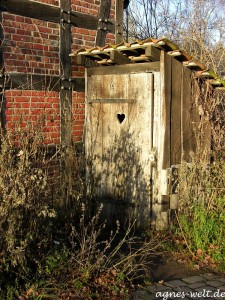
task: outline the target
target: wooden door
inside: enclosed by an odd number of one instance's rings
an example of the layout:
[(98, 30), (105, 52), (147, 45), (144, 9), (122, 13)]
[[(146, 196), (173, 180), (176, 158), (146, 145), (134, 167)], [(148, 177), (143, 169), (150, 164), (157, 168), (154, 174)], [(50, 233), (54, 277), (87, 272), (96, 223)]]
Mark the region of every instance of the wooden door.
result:
[(96, 200), (103, 203), (106, 217), (112, 219), (124, 219), (132, 217), (146, 224), (150, 220), (151, 206), (151, 195), (152, 191), (151, 186), (152, 169), (151, 162), (151, 152), (153, 145), (153, 82), (153, 73), (135, 73), (133, 74), (93, 75), (88, 77), (87, 87), (86, 135), (85, 140), (87, 163), (87, 177), (88, 193)]

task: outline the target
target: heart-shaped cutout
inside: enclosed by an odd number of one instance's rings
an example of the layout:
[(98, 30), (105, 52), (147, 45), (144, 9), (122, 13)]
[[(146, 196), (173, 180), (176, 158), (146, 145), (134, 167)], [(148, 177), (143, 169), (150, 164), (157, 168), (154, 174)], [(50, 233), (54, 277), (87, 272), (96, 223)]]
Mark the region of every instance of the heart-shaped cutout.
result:
[(125, 117), (125, 114), (117, 114), (117, 118), (120, 123), (120, 124), (124, 121)]

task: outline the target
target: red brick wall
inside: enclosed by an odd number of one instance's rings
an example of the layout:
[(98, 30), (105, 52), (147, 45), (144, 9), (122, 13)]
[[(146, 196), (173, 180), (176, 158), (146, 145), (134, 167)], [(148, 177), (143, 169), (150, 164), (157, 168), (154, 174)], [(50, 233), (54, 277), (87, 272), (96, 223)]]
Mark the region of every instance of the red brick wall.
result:
[[(57, 92), (45, 91), (14, 90), (10, 90), (5, 92), (5, 96), (7, 100), (6, 104), (7, 112), (6, 118), (7, 124), (7, 128), (14, 128), (14, 127), (23, 129), (34, 128), (40, 136), (45, 144), (60, 144), (60, 121), (59, 96)], [(39, 126), (41, 127), (40, 131), (38, 130)]]
[(59, 75), (59, 25), (57, 24), (10, 14), (4, 12), (3, 17), (4, 39), (4, 52), (5, 70), (7, 73), (14, 72), (33, 73), (40, 74)]
[[(59, 32), (60, 28), (59, 24), (48, 22), (7, 13), (3, 13), (4, 46), (3, 46), (5, 73), (16, 73), (39, 74), (56, 76), (60, 75), (59, 49)], [(31, 76), (28, 75), (27, 79), (26, 90), (21, 85), (21, 89), (5, 91), (6, 107), (6, 127), (11, 128), (16, 125), (20, 124), (24, 129), (27, 123), (35, 125), (38, 122), (42, 122), (43, 132), (45, 139), (45, 143), (56, 144), (60, 143), (60, 106), (59, 93), (50, 90), (36, 91), (32, 90), (32, 83)], [(82, 141), (83, 135), (85, 112), (84, 102), (85, 96), (84, 92), (73, 92), (72, 106), (73, 120), (73, 137), (76, 142)], [(72, 34), (73, 40), (72, 49), (74, 50), (82, 47), (89, 48), (94, 46), (96, 34), (96, 27), (91, 30), (72, 27)], [(72, 6), (72, 10), (94, 15), (98, 15), (99, 5), (99, 0), (71, 0)], [(84, 68), (73, 66), (73, 77), (84, 77)], [(59, 0), (34, 0), (38, 2), (59, 6)], [(112, 43), (114, 36), (111, 34), (107, 34), (107, 43)], [(111, 18), (113, 18), (114, 11), (114, 3), (112, 3)], [(45, 122), (39, 121), (46, 117)]]

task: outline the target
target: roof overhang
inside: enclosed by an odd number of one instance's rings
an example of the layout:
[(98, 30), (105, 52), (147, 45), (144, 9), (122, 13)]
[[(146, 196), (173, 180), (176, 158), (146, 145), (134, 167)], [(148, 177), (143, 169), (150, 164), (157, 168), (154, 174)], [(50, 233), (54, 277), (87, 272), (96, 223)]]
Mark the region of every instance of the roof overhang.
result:
[(149, 38), (143, 41), (137, 41), (133, 43), (128, 43), (124, 42), (116, 45), (107, 45), (101, 48), (97, 47), (89, 49), (81, 49), (76, 51), (75, 53), (71, 53), (70, 56), (75, 58), (75, 63), (87, 68), (92, 67), (97, 67), (118, 65), (131, 64), (135, 64), (160, 61), (160, 51), (162, 50), (175, 59), (179, 61), (186, 67), (196, 72), (197, 76), (206, 80), (214, 87), (218, 89), (225, 89), (225, 81), (221, 79), (212, 71), (208, 70), (206, 66), (194, 58), (189, 54), (167, 39), (157, 39)]

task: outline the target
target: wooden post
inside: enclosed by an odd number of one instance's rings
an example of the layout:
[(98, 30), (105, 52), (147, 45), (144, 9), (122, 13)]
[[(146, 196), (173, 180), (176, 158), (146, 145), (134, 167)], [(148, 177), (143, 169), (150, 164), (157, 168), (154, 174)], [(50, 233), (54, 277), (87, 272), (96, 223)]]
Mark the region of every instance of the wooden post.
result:
[(115, 13), (115, 43), (117, 44), (122, 42), (123, 40), (123, 4), (123, 0), (116, 0)]
[(61, 0), (60, 3), (61, 14), (60, 23), (60, 68), (61, 84), (60, 95), (61, 117), (61, 143), (63, 151), (62, 171), (61, 175), (63, 191), (63, 196), (65, 203), (61, 203), (59, 204), (68, 207), (69, 203), (71, 172), (71, 166), (69, 162), (70, 153), (71, 149), (71, 141), (72, 119), (72, 94), (71, 73), (71, 59), (69, 55), (71, 52), (71, 24), (70, 20), (71, 2), (70, 0)]
[[(4, 63), (3, 50), (1, 46), (0, 48), (0, 77), (1, 81), (0, 86), (0, 117), (1, 129), (5, 130), (5, 110), (4, 85)], [(3, 44), (4, 36), (2, 22), (2, 11), (0, 11), (0, 39), (1, 45)]]
[(101, 0), (100, 5), (99, 13), (98, 18), (98, 26), (96, 35), (95, 46), (99, 46), (101, 47), (105, 46), (105, 42), (107, 31), (107, 23), (109, 22), (110, 10), (111, 4), (111, 0)]

